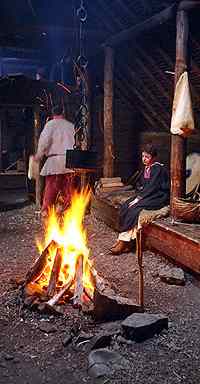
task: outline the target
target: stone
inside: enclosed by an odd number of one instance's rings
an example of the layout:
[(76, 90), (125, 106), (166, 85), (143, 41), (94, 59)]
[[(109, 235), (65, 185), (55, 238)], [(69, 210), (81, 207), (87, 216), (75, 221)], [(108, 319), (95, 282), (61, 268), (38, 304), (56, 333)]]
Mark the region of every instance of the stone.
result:
[(93, 335), (94, 334), (88, 333), (86, 333), (82, 331), (83, 332), (79, 332), (81, 333), (77, 336), (76, 341), (77, 344), (85, 341), (88, 340), (92, 339)]
[(94, 307), (93, 316), (96, 321), (108, 321), (121, 319), (125, 319), (129, 315), (135, 312), (141, 312), (141, 307), (137, 304), (131, 300), (121, 296), (117, 295), (114, 291), (109, 288), (107, 288), (103, 290), (95, 290), (94, 297)]
[(69, 334), (65, 336), (62, 342), (63, 345), (65, 346), (69, 345), (72, 341), (72, 336), (73, 335)]
[(76, 338), (74, 343), (73, 348), (78, 351), (79, 350), (83, 351), (87, 353), (91, 350), (90, 343), (90, 342), (93, 337), (93, 335), (92, 334), (88, 334), (84, 332), (81, 332)]
[(111, 344), (112, 338), (115, 334), (109, 333), (111, 334), (99, 334), (94, 336), (90, 341), (90, 346), (91, 350), (94, 350), (108, 347)]
[(159, 276), (161, 280), (162, 281), (172, 285), (185, 285), (185, 276), (183, 270), (180, 268), (172, 267), (163, 267), (159, 272)]
[(94, 378), (101, 377), (109, 377), (113, 372), (115, 370), (120, 367), (122, 358), (120, 354), (116, 352), (114, 352), (104, 348), (96, 350), (94, 350), (89, 354), (88, 361), (88, 374)]
[(108, 333), (114, 333), (118, 334), (120, 332), (121, 328), (121, 321), (119, 320), (117, 321), (101, 323), (100, 326), (100, 328), (103, 332)]
[(14, 359), (14, 356), (6, 353), (4, 356), (4, 358), (6, 361), (10, 361)]
[(133, 340), (137, 342), (143, 341), (151, 337), (155, 334), (159, 334), (164, 328), (168, 330), (168, 318), (165, 316), (160, 314), (140, 313), (135, 313), (128, 317), (122, 322), (122, 326), (123, 336), (129, 339)]
[(44, 332), (48, 334), (48, 333), (52, 333), (57, 332), (57, 330), (56, 326), (53, 325), (49, 323), (45, 322), (43, 322), (43, 323), (39, 325), (39, 327), (40, 331)]

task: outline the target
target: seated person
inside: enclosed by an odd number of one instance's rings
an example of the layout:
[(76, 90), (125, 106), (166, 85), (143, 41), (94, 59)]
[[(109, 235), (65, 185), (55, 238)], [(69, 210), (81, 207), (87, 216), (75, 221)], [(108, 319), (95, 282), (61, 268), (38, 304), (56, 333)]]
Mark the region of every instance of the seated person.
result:
[(120, 213), (120, 232), (117, 243), (110, 249), (111, 253), (117, 255), (123, 253), (130, 252), (131, 248), (131, 240), (135, 239), (135, 235), (137, 227), (139, 215), (143, 209), (152, 210), (156, 210), (160, 209), (169, 203), (170, 190), (168, 174), (164, 166), (156, 161), (157, 154), (157, 150), (150, 142), (144, 146), (142, 153), (142, 161), (144, 165), (144, 170), (141, 175), (136, 188), (136, 196), (130, 198), (121, 206)]

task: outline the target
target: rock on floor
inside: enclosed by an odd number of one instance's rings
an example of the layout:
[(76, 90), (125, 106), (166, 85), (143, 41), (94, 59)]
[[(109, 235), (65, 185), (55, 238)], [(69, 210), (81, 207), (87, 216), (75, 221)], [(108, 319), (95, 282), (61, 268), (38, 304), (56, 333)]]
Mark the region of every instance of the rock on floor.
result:
[(183, 270), (180, 268), (172, 267), (172, 268), (167, 266), (167, 267), (160, 269), (159, 274), (160, 280), (172, 285), (185, 285), (185, 278)]
[(168, 318), (164, 316), (159, 314), (139, 313), (137, 314), (135, 313), (125, 319), (122, 323), (122, 327), (124, 335), (126, 338), (137, 341), (142, 341), (151, 337), (155, 334), (159, 334), (164, 328), (168, 328)]

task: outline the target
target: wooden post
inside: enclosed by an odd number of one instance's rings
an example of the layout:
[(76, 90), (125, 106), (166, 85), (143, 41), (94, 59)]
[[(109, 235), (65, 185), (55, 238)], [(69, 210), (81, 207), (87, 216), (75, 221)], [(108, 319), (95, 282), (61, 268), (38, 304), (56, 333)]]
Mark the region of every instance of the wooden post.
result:
[[(39, 107), (40, 106), (35, 106), (34, 113), (34, 147), (35, 153), (37, 150), (38, 142), (41, 130), (40, 110)], [(35, 182), (35, 188), (36, 204), (36, 208), (39, 209), (41, 208), (42, 187), (42, 178), (39, 174)], [(39, 164), (39, 169), (41, 168), (41, 164)]]
[[(173, 218), (175, 215), (175, 211), (173, 203), (175, 198), (179, 198), (184, 197), (186, 181), (185, 182), (186, 164), (186, 139), (178, 135), (173, 135), (172, 133), (171, 138), (171, 205), (171, 214)], [(178, 10), (177, 15), (177, 24), (176, 47), (176, 55), (175, 78), (175, 87), (179, 78), (183, 72), (187, 69), (188, 55), (188, 37), (189, 33), (188, 20), (188, 16), (186, 11), (182, 10)]]
[(139, 273), (139, 305), (140, 305), (143, 310), (144, 308), (144, 273), (143, 268), (144, 270), (143, 263), (143, 258), (142, 239), (142, 228), (141, 228), (136, 231), (136, 252), (138, 261)]
[(2, 169), (2, 150), (3, 134), (3, 130), (2, 128), (3, 124), (2, 117), (0, 114), (0, 172)]
[(105, 51), (105, 55), (104, 78), (104, 166), (103, 173), (104, 177), (113, 177), (114, 161), (114, 156), (113, 135), (113, 93), (114, 89), (113, 82), (113, 78), (114, 56), (114, 52), (112, 48), (106, 46)]

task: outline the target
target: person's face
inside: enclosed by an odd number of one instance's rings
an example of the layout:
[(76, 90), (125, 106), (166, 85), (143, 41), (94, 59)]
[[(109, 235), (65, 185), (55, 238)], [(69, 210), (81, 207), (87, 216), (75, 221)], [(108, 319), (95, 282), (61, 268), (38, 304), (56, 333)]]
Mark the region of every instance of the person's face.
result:
[(143, 164), (147, 166), (151, 164), (153, 159), (152, 155), (146, 152), (142, 152), (142, 160)]

